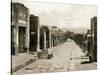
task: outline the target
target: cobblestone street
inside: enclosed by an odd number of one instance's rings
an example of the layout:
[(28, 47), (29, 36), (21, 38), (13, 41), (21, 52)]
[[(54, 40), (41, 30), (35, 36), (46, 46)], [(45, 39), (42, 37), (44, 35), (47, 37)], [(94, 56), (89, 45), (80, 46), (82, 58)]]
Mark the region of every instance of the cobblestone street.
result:
[(51, 72), (56, 72), (60, 71), (58, 72), (65, 71), (80, 70), (92, 69), (96, 69), (96, 64), (92, 63), (92, 67), (90, 63), (89, 66), (87, 63), (86, 65), (80, 64), (82, 61), (88, 61), (88, 58), (82, 59), (81, 57), (85, 56), (85, 53), (83, 53), (79, 46), (72, 40), (70, 39), (68, 39), (67, 42), (64, 43), (57, 46), (58, 47), (53, 48), (54, 50), (53, 54), (53, 58), (51, 59), (39, 59), (35, 62), (34, 62), (14, 73), (12, 74), (15, 75), (22, 75), (32, 73), (36, 73)]

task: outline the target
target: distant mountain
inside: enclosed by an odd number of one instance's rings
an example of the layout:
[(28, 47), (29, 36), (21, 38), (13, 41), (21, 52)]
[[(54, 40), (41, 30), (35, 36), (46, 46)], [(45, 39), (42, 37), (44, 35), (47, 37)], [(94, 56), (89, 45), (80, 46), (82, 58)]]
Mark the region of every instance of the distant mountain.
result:
[(70, 31), (72, 29), (66, 28), (61, 28), (61, 29), (63, 32)]
[(77, 33), (86, 33), (89, 28), (84, 28), (86, 27), (82, 28), (78, 28), (72, 29), (72, 32)]
[(70, 31), (76, 33), (86, 33), (89, 28), (83, 27), (81, 28), (72, 28), (74, 29), (66, 28), (61, 28), (62, 31), (67, 32), (65, 31)]

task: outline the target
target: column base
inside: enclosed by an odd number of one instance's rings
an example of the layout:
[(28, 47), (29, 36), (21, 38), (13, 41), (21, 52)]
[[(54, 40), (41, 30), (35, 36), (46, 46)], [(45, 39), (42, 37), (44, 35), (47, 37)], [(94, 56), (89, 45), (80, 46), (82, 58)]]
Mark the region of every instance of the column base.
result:
[(37, 48), (36, 52), (37, 50), (37, 52), (41, 52), (40, 48)]
[(48, 59), (48, 50), (43, 50), (39, 52), (38, 53), (38, 58), (41, 59)]
[(48, 52), (48, 50), (42, 50), (42, 51), (37, 53), (39, 59), (51, 59), (53, 56), (52, 52), (50, 55)]

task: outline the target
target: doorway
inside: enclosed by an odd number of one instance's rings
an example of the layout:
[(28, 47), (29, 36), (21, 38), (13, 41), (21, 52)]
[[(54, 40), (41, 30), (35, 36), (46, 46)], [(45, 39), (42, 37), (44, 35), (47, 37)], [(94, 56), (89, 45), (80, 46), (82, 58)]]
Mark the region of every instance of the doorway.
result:
[(27, 51), (25, 45), (25, 40), (26, 32), (26, 28), (24, 27), (19, 27), (19, 53), (25, 53)]

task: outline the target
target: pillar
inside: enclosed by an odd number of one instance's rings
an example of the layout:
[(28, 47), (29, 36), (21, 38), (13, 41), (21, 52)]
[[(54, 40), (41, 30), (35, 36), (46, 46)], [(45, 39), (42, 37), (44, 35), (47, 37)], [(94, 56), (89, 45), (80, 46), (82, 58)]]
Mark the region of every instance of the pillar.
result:
[(39, 18), (37, 16), (37, 52), (38, 52), (42, 51), (40, 49), (40, 27), (39, 22)]
[(44, 29), (44, 50), (46, 50), (46, 33)]
[(18, 55), (19, 51), (19, 30), (18, 26), (15, 26), (14, 29), (14, 43), (15, 51), (15, 55)]
[(51, 47), (53, 47), (53, 41), (51, 37)]
[(51, 48), (51, 40), (52, 42), (51, 37), (51, 29), (49, 32), (49, 48)]
[(27, 53), (29, 53), (29, 49), (30, 37), (30, 30), (29, 19), (30, 19), (29, 10), (27, 10), (27, 19), (26, 32), (26, 41)]

